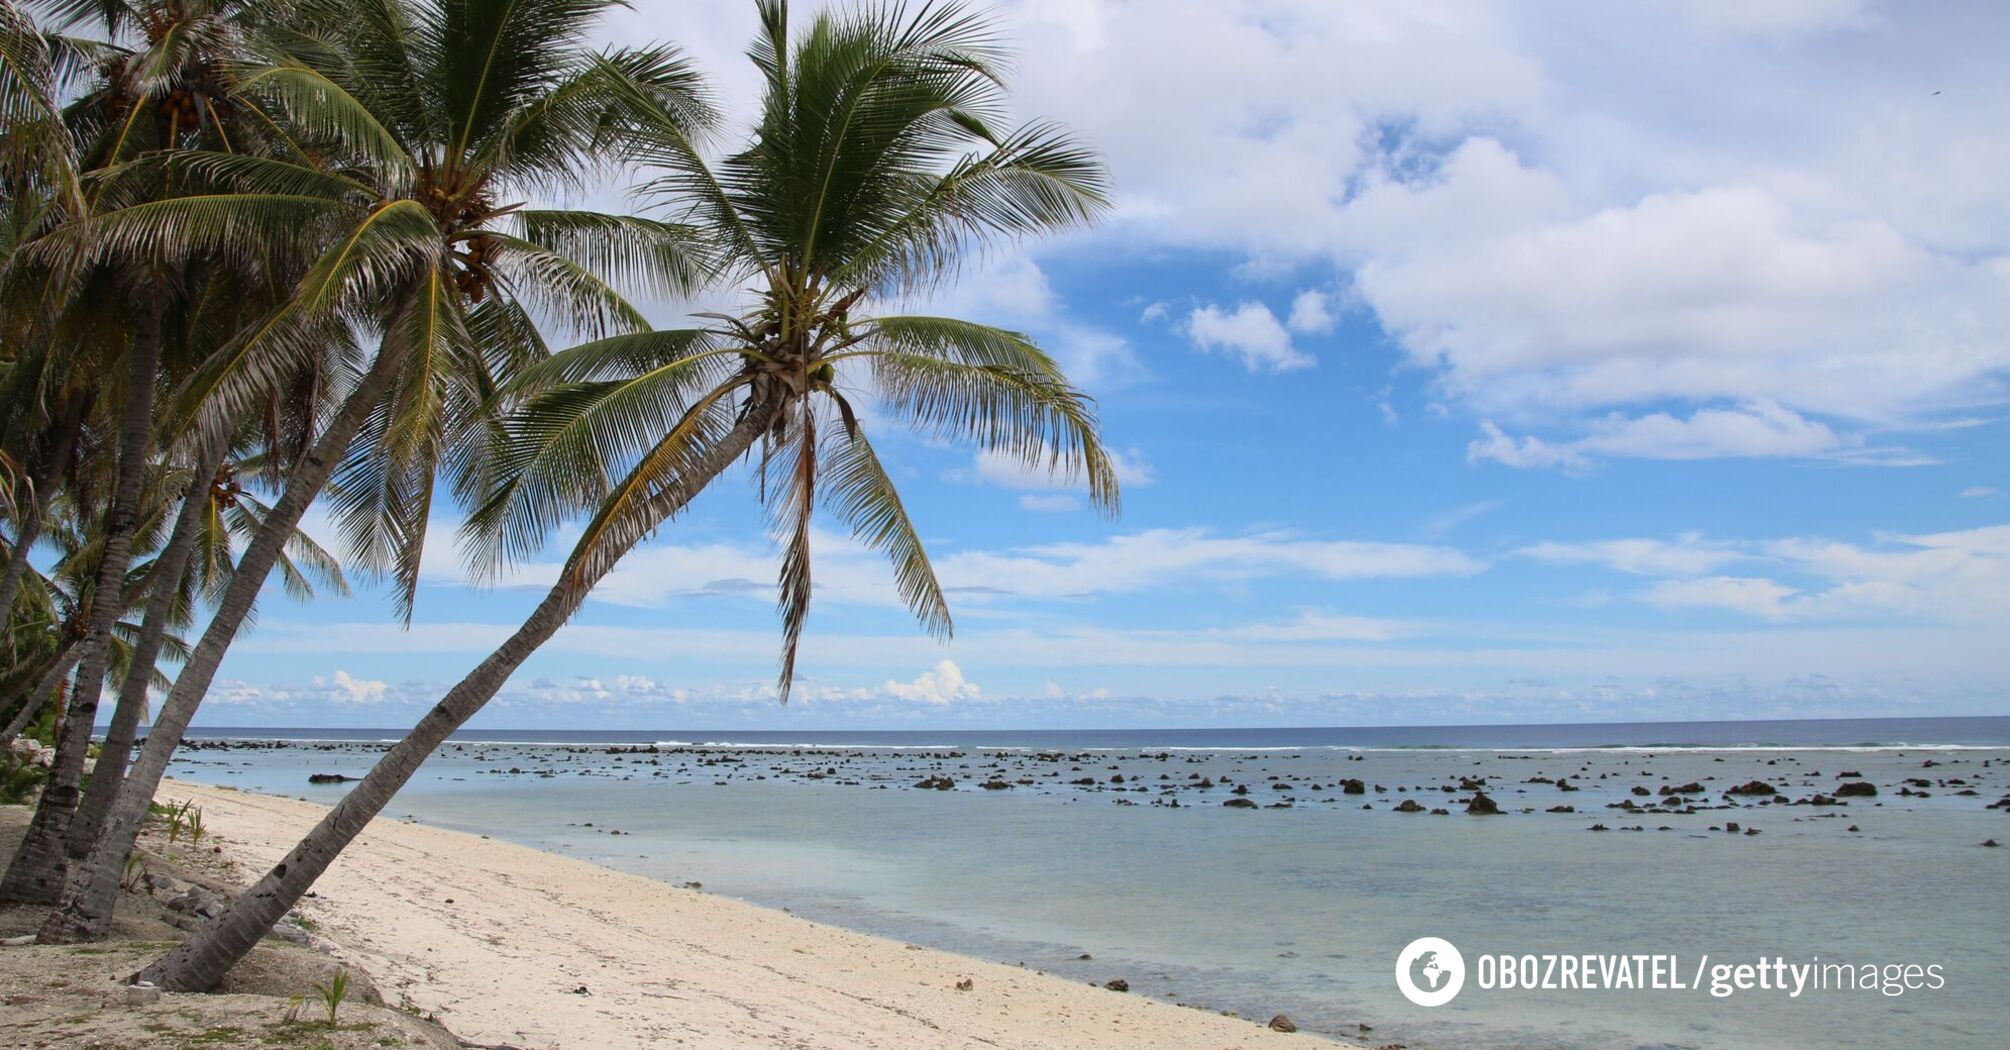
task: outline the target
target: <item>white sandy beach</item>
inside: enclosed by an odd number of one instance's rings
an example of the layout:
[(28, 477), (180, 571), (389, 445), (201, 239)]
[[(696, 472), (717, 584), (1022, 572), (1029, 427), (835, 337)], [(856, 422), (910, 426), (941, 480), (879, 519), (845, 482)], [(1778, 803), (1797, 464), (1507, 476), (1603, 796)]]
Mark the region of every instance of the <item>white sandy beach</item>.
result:
[[(468, 834), (380, 818), (337, 862), (302, 909), (341, 955), (372, 975), (388, 1000), (433, 1014), (468, 1042), (573, 1050), (676, 1047), (826, 1050), (926, 1050), (955, 1048), (1201, 1050), (1338, 1045), (1309, 1035), (1272, 1032), (1260, 1024), (839, 929), (767, 909)], [(226, 850), (253, 871), (271, 865), (325, 810), (315, 804), (186, 783), (169, 783), (162, 797), (195, 799)]]

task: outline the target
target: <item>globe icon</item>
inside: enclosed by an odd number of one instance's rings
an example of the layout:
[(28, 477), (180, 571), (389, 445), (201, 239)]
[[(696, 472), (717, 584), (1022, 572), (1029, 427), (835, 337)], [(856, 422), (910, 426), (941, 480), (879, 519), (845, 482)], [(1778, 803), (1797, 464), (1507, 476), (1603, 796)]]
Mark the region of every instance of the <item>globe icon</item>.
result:
[(1424, 951), (1411, 963), (1411, 978), (1417, 987), (1428, 992), (1434, 992), (1440, 989), (1450, 974), (1439, 964), (1438, 951)]

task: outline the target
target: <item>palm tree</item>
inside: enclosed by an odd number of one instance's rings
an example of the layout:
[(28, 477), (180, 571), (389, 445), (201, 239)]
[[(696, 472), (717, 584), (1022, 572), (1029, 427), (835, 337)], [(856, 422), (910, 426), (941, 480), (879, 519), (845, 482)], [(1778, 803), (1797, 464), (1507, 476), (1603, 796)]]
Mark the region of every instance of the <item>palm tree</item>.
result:
[[(77, 663), (79, 642), (89, 615), (99, 604), (96, 593), (104, 550), (103, 537), (85, 531), (100, 524), (65, 498), (54, 505), (47, 542), (56, 556), (47, 573), (30, 570), (18, 617), (10, 628), (24, 634), (46, 636), (46, 657), (26, 667), (37, 676), (37, 684), (27, 691), (27, 704), (16, 712), (5, 733), (0, 733), (0, 747), (38, 716), (45, 702), (60, 693)], [(134, 677), (152, 688), (165, 688), (169, 681), (159, 669), (160, 660), (179, 661), (187, 656), (187, 644), (175, 635), (164, 632), (148, 646), (141, 643), (148, 633), (142, 625), (123, 617), (150, 588), (160, 569), (159, 558), (146, 559), (129, 573), (121, 592), (114, 601), (122, 614), (111, 630), (103, 676), (110, 683)], [(158, 539), (158, 521), (151, 518), (140, 525), (140, 546), (150, 549)]]
[[(271, 509), (242, 486), (238, 463), (210, 452), (189, 472), (173, 529), (166, 544), (148, 568), (147, 605), (127, 673), (123, 676), (117, 707), (100, 749), (97, 763), (67, 835), (67, 853), (73, 861), (87, 857), (124, 777), (149, 690), (166, 690), (172, 686), (140, 671), (151, 667), (168, 638), (167, 627), (191, 624), (201, 595), (221, 596), (235, 571), (234, 547), (258, 534)], [(276, 561), (286, 593), (298, 602), (315, 598), (317, 583), (340, 597), (349, 593), (339, 561), (298, 528)], [(177, 660), (187, 657), (184, 644)]]
[[(5, 259), (0, 259), (0, 282), (12, 276), (17, 249), (60, 214), (81, 212), (81, 191), (77, 178), (74, 145), (57, 105), (61, 90), (60, 59), (35, 21), (12, 0), (0, 0), (0, 129), (0, 199), (7, 220), (0, 227)], [(0, 571), (0, 621), (11, 610), (40, 530), (46, 492), (55, 478), (66, 472), (85, 401), (73, 391), (51, 415), (45, 433), (29, 427), (22, 438), (32, 438), (40, 455), (39, 469), (30, 469), (29, 456), (9, 456), (10, 468), (5, 474), (6, 510), (15, 520), (15, 534), (4, 571)], [(11, 381), (22, 371), (12, 367), (20, 362), (19, 330), (10, 324), (0, 336), (10, 368), (10, 404), (40, 410), (45, 403)], [(39, 410), (18, 415), (39, 421)]]
[(443, 464), (472, 468), (484, 436), (481, 414), (514, 370), (546, 353), (535, 319), (549, 319), (588, 336), (643, 330), (647, 323), (607, 281), (658, 291), (685, 290), (700, 274), (687, 232), (678, 226), (626, 216), (527, 207), (525, 200), (580, 186), (602, 169), (619, 111), (641, 99), (687, 124), (706, 115), (685, 65), (667, 48), (598, 53), (586, 48), (589, 30), (614, 0), (306, 0), (296, 6), (289, 52), (267, 66), (239, 72), (240, 86), (303, 144), (297, 155), (272, 158), (190, 151), (136, 172), (143, 183), (164, 174), (187, 181), (189, 193), (132, 204), (97, 221), (93, 239), (106, 249), (148, 254), (253, 253), (325, 245), (288, 302), (200, 368), (180, 395), (214, 429), (241, 419), (328, 348), (338, 321), (375, 326), (382, 339), (370, 359), (341, 362), (357, 380), (299, 461), (243, 553), (207, 627), (164, 702), (84, 864), (41, 932), (46, 941), (100, 937), (109, 919), (123, 865), (159, 780), (269, 571), (311, 500), (340, 472), (336, 509), (365, 566), (391, 572), (410, 606), (435, 479)]
[[(79, 166), (95, 173), (115, 170), (132, 156), (208, 147), (241, 149), (263, 139), (263, 128), (241, 113), (233, 69), (249, 55), (249, 41), (263, 7), (229, 0), (101, 0), (56, 6), (65, 26), (98, 20), (108, 39), (96, 47), (98, 81), (67, 108), (65, 130), (83, 145)], [(152, 257), (94, 251), (88, 235), (106, 199), (98, 186), (83, 194), (83, 208), (29, 250), (46, 272), (47, 300), (67, 309), (118, 315), (125, 340), (118, 352), (124, 383), (117, 389), (114, 450), (103, 465), (112, 478), (104, 507), (103, 549), (95, 595), (117, 594), (131, 560), (143, 489), (155, 469), (156, 395), (168, 361), (169, 331), (196, 295), (193, 259), (166, 266)], [(83, 770), (109, 655), (111, 632), (123, 607), (100, 601), (90, 608), (79, 647), (78, 675), (48, 781), (26, 835), (0, 883), (0, 899), (53, 904), (61, 888), (66, 865), (60, 848), (82, 795)], [(71, 354), (100, 348), (60, 346)]]
[(479, 710), (533, 651), (559, 629), (616, 561), (734, 463), (758, 450), (763, 486), (783, 547), (780, 589), (784, 634), (779, 686), (785, 700), (811, 592), (809, 524), (816, 498), (894, 562), (900, 593), (927, 627), (946, 637), (950, 614), (918, 537), (849, 400), (868, 388), (894, 416), (924, 430), (1085, 477), (1094, 500), (1114, 512), (1118, 487), (1089, 403), (1042, 350), (1018, 334), (949, 318), (870, 316), (864, 304), (929, 288), (981, 243), (1059, 230), (1089, 221), (1104, 205), (1104, 171), (1095, 156), (1050, 124), (999, 134), (990, 125), (1005, 99), (991, 26), (956, 3), (823, 16), (791, 47), (785, 2), (767, 0), (752, 57), (766, 77), (765, 104), (753, 143), (712, 170), (673, 115), (636, 105), (636, 155), (665, 171), (654, 185), (718, 246), (727, 276), (748, 283), (754, 308), (741, 316), (705, 315), (707, 327), (591, 341), (530, 368), (510, 392), (519, 399), (470, 527), (476, 558), (532, 551), (567, 507), (598, 505), (555, 585), (517, 632), (453, 688), (285, 858), (204, 929), (142, 972), (141, 979), (179, 990), (210, 988), (291, 907), (447, 736)]

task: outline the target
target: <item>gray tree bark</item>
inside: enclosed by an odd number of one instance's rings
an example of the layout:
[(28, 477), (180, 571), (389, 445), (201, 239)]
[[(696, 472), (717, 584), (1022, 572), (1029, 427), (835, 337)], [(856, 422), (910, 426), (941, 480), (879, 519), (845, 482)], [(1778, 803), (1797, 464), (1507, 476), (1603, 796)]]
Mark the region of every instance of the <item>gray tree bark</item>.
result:
[(125, 585), (144, 485), (152, 465), (153, 406), (161, 352), (162, 317), (158, 305), (143, 306), (129, 355), (129, 372), (121, 412), (116, 481), (105, 519), (105, 536), (95, 588), (90, 598), (88, 629), (82, 641), (76, 683), (58, 742), (55, 760), (26, 835), (0, 883), (0, 901), (39, 904), (55, 903), (61, 892), (68, 864), (63, 842), (81, 795), (81, 783), (109, 654), (109, 635), (123, 610)]
[[(492, 698), (515, 670), (572, 616), (600, 576), (577, 580), (568, 570), (519, 629), (457, 685), (276, 865), (260, 881), (237, 896), (223, 914), (141, 972), (138, 978), (171, 990), (206, 990), (214, 986), (299, 900), (341, 852), (392, 799), (433, 751)], [(773, 421), (772, 409), (749, 411), (721, 441), (700, 455), (690, 471), (649, 504), (657, 523), (670, 517), (751, 447)]]
[(246, 619), (284, 544), (394, 377), (398, 356), (387, 343), (308, 453), (296, 465), (281, 496), (245, 550), (208, 625), (161, 706), (139, 756), (110, 805), (95, 845), (63, 891), (58, 904), (38, 934), (43, 943), (70, 943), (101, 938), (110, 921), (124, 865), (174, 751), (207, 690), (230, 644)]
[(228, 450), (227, 440), (213, 440), (199, 456), (168, 541), (155, 563), (141, 632), (96, 764), (67, 834), (66, 849), (70, 860), (82, 860), (93, 846), (115, 793), (123, 781), (139, 722), (145, 710), (149, 683), (197, 537), (210, 486)]

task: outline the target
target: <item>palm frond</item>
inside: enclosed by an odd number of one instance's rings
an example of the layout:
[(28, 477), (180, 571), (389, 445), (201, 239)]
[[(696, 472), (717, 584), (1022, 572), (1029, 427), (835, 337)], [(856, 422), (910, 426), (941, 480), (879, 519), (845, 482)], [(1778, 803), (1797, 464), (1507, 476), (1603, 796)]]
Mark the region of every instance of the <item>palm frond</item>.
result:
[(946, 641), (953, 632), (953, 619), (924, 547), (897, 490), (864, 434), (853, 428), (841, 428), (826, 436), (820, 455), (824, 504), (841, 520), (847, 523), (857, 539), (886, 556), (893, 566), (897, 588), (903, 600), (929, 633)]

